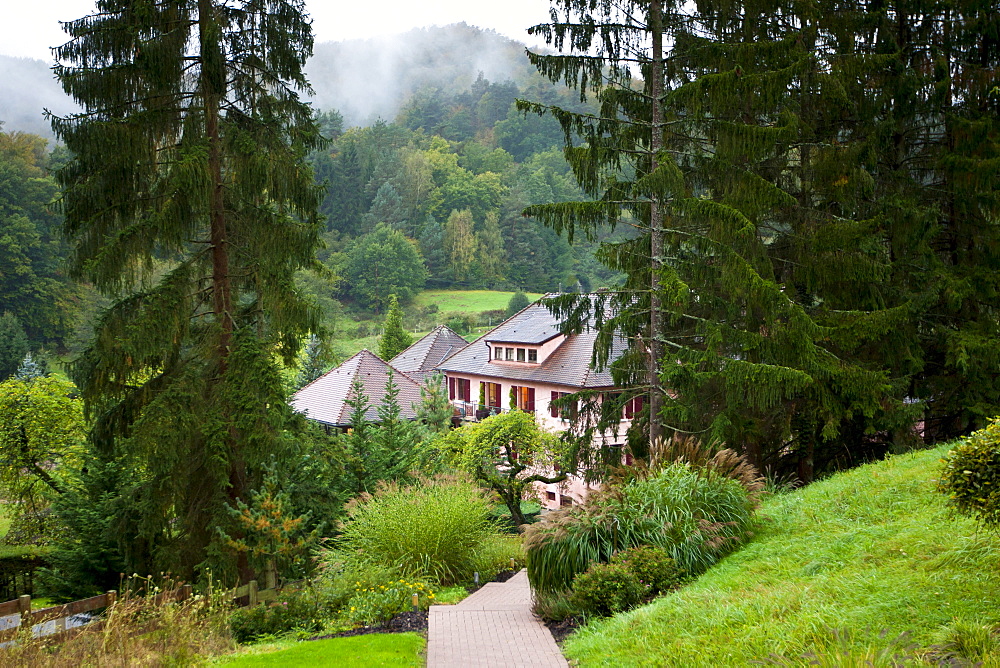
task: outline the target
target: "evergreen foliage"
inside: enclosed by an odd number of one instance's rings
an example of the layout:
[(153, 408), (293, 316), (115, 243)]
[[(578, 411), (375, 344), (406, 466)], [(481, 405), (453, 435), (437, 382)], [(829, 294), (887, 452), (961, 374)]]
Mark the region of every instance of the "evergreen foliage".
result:
[(45, 366), (44, 362), (37, 362), (28, 351), (17, 370), (14, 376), (19, 380), (26, 381), (30, 381), (43, 376), (46, 374)]
[(373, 436), (373, 457), (371, 468), (378, 471), (383, 480), (404, 481), (409, 479), (414, 469), (416, 458), (416, 449), (420, 436), (412, 422), (402, 417), (402, 408), (399, 403), (399, 389), (394, 380), (394, 372), (390, 369), (388, 373), (383, 399), (377, 409), (378, 425)]
[(505, 313), (505, 318), (509, 318), (525, 308), (531, 303), (527, 296), (524, 292), (519, 290), (512, 295), (508, 303)]
[[(230, 522), (224, 508), (250, 496), (267, 458), (286, 449), (281, 430), (288, 414), (278, 365), (294, 363), (302, 336), (317, 326), (311, 308), (294, 292), (293, 272), (312, 263), (318, 241), (317, 192), (303, 158), (321, 141), (309, 108), (297, 95), (308, 87), (300, 69), (313, 48), (309, 24), (301, 2), (175, 0), (154, 4), (108, 0), (95, 15), (63, 24), (72, 40), (56, 49), (58, 79), (84, 111), (51, 123), (74, 157), (60, 172), (67, 231), (73, 241), (72, 269), (115, 301), (100, 319), (94, 341), (72, 368), (94, 425), (93, 439), (106, 452), (130, 451), (143, 462), (148, 478), (141, 539), (152, 542), (157, 565), (188, 579), (209, 554), (222, 555), (215, 529)], [(236, 560), (236, 571), (244, 582), (254, 576), (244, 556)]]
[(29, 353), (30, 345), (24, 330), (16, 316), (9, 312), (4, 312), (0, 317), (0, 380), (6, 379), (16, 373), (25, 355)]
[(348, 467), (352, 494), (373, 493), (380, 482), (408, 480), (417, 460), (416, 446), (419, 441), (419, 435), (413, 424), (402, 418), (398, 399), (399, 389), (390, 370), (387, 380), (383, 399), (376, 409), (378, 424), (372, 424), (367, 416), (372, 406), (360, 380), (356, 380), (345, 403), (351, 408), (350, 419), (351, 427), (343, 438), (350, 463)]
[(451, 427), (451, 419), (455, 410), (449, 400), (443, 374), (436, 372), (427, 378), (421, 388), (421, 403), (417, 410), (417, 422), (431, 435), (445, 434)]
[(296, 381), (296, 388), (301, 388), (323, 375), (331, 366), (330, 354), (326, 348), (322, 339), (312, 333), (305, 348), (305, 360)]
[(390, 295), (389, 306), (384, 325), (383, 333), (379, 340), (379, 357), (388, 362), (414, 342), (411, 335), (403, 329), (402, 320), (402, 312), (395, 294)]
[[(567, 159), (591, 201), (528, 207), (528, 212), (570, 237), (625, 220), (644, 232), (638, 240), (603, 244), (598, 257), (627, 276), (618, 289), (593, 299), (568, 296), (556, 303), (570, 330), (596, 326), (600, 331), (596, 362), (603, 365), (618, 336), (629, 342), (629, 350), (612, 369), (616, 384), (649, 393), (650, 436), (657, 437), (658, 426), (723, 440), (749, 455), (758, 466), (785, 467), (808, 481), (816, 471), (850, 465), (908, 445), (920, 408), (926, 412), (929, 439), (961, 433), (996, 412), (996, 271), (997, 229), (984, 223), (997, 217), (995, 116), (984, 75), (999, 57), (995, 37), (977, 43), (971, 34), (995, 35), (998, 20), (973, 4), (954, 11), (906, 5), (849, 7), (833, 0), (814, 9), (770, 3), (741, 6), (660, 2), (598, 3), (557, 1), (552, 23), (534, 27), (559, 53), (530, 55), (540, 72), (597, 98), (601, 112), (589, 115), (539, 103), (520, 103), (522, 110), (551, 114), (563, 125)], [(982, 361), (973, 368), (965, 362), (974, 354)]]

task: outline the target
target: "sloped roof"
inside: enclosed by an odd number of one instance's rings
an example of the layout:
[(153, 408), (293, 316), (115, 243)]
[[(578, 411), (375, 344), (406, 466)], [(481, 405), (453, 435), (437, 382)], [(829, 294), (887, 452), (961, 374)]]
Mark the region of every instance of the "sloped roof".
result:
[(393, 358), (389, 363), (395, 368), (406, 373), (415, 380), (421, 382), (435, 370), (444, 360), (469, 345), (467, 341), (448, 327), (441, 325), (436, 328)]
[(392, 367), (368, 350), (363, 350), (338, 366), (294, 393), (291, 400), (292, 409), (303, 414), (308, 418), (332, 426), (345, 426), (350, 424), (351, 407), (347, 403), (355, 380), (360, 380), (371, 405), (365, 415), (368, 420), (377, 422), (377, 408), (383, 399), (389, 370), (393, 369), (393, 380), (399, 388), (398, 401), (403, 419), (415, 419), (416, 413), (415, 406), (420, 405), (420, 384), (400, 370)]
[[(594, 388), (613, 387), (610, 370), (596, 371), (590, 364), (597, 333), (593, 331), (570, 335), (545, 359), (538, 364), (491, 362), (487, 342), (518, 343), (537, 345), (549, 340), (559, 333), (559, 323), (540, 300), (527, 307), (440, 364), (438, 368), (446, 372), (484, 376), (510, 380), (557, 384), (578, 388)], [(625, 350), (625, 340), (616, 339), (610, 360), (616, 359)], [(547, 332), (556, 332), (552, 337)]]

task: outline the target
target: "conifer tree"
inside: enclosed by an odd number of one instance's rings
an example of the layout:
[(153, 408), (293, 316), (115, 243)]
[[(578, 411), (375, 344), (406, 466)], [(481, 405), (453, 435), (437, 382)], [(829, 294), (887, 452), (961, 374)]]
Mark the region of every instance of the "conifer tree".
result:
[(413, 341), (412, 336), (402, 328), (402, 310), (394, 293), (389, 300), (389, 306), (384, 325), (383, 333), (379, 340), (379, 357), (387, 362), (411, 345)]
[(14, 375), (17, 371), (21, 362), (30, 349), (30, 345), (24, 330), (16, 316), (9, 312), (4, 312), (0, 317), (0, 381)]
[[(923, 409), (924, 437), (930, 442), (954, 438), (983, 426), (1000, 411), (1000, 333), (997, 316), (1000, 300), (1000, 228), (995, 224), (1000, 214), (1000, 101), (996, 85), (1000, 54), (1000, 15), (990, 3), (962, 2), (934, 6), (918, 0), (901, 0), (888, 4), (865, 2), (855, 4), (833, 0), (823, 3), (824, 29), (829, 32), (831, 57), (848, 76), (842, 77), (845, 123), (839, 140), (857, 146), (852, 156), (872, 195), (856, 203), (862, 216), (875, 222), (872, 236), (879, 239), (891, 257), (890, 274), (882, 293), (886, 301), (906, 306), (906, 320), (880, 351), (896, 377), (904, 379), (906, 395)], [(845, 170), (845, 191), (865, 183)]]
[[(630, 345), (612, 369), (617, 384), (649, 390), (649, 436), (655, 441), (660, 427), (725, 440), (761, 466), (790, 451), (804, 478), (811, 477), (816, 445), (835, 446), (840, 427), (861, 416), (868, 431), (904, 427), (909, 415), (887, 369), (863, 356), (867, 345), (890, 335), (903, 314), (877, 298), (887, 270), (882, 250), (870, 242), (870, 225), (847, 205), (835, 166), (849, 165), (849, 151), (838, 146), (837, 107), (825, 99), (841, 74), (817, 62), (815, 14), (806, 12), (793, 27), (784, 20), (785, 11), (807, 11), (768, 2), (724, 7), (708, 2), (696, 6), (652, 0), (621, 3), (558, 0), (552, 23), (533, 29), (565, 53), (531, 56), (541, 73), (598, 96), (600, 112), (591, 116), (524, 102), (521, 109), (554, 114), (566, 132), (566, 153), (579, 183), (594, 201), (531, 207), (526, 212), (569, 234), (624, 219), (643, 232), (637, 240), (601, 246), (601, 260), (628, 275), (620, 289), (592, 299), (569, 295), (555, 302), (569, 329), (598, 326), (597, 364), (605, 363), (620, 336)], [(617, 421), (629, 393), (603, 404), (602, 419)]]
[[(216, 526), (228, 522), (224, 507), (248, 499), (266, 459), (282, 449), (281, 429), (288, 414), (277, 363), (293, 364), (303, 335), (317, 326), (311, 308), (294, 292), (293, 272), (312, 263), (318, 239), (317, 192), (303, 158), (321, 142), (309, 108), (297, 95), (308, 88), (301, 69), (312, 48), (310, 25), (300, 0), (166, 0), (159, 2), (101, 0), (94, 15), (63, 24), (72, 40), (55, 50), (57, 78), (84, 111), (51, 122), (75, 158), (60, 172), (67, 230), (74, 243), (73, 270), (116, 301), (100, 319), (94, 342), (75, 363), (73, 373), (94, 423), (93, 440), (108, 454), (125, 447), (145, 463), (151, 501), (144, 510), (142, 539), (153, 545), (162, 566), (187, 578), (218, 543)], [(244, 554), (235, 564), (240, 580), (253, 576)]]
[(403, 480), (409, 477), (416, 462), (416, 447), (419, 437), (414, 424), (402, 417), (402, 408), (399, 403), (399, 386), (395, 383), (393, 370), (389, 368), (384, 397), (377, 410), (379, 424), (374, 433), (373, 439), (374, 443), (372, 469), (378, 471), (382, 480)]

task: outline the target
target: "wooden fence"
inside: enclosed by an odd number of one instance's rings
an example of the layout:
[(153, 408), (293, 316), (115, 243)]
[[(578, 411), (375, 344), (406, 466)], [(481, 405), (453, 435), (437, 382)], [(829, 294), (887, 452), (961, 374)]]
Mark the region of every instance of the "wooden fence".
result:
[[(0, 604), (0, 620), (6, 624), (0, 627), (0, 644), (11, 642), (24, 626), (31, 625), (34, 636), (63, 640), (86, 628), (99, 629), (105, 623), (102, 619), (68, 628), (69, 619), (75, 615), (106, 609), (117, 601), (117, 592), (112, 590), (102, 595), (36, 610), (31, 610), (31, 597), (27, 595)], [(242, 607), (251, 606), (276, 600), (282, 588), (259, 589), (257, 581), (252, 579), (248, 584), (232, 589), (228, 597)], [(192, 585), (183, 585), (175, 589), (159, 593), (152, 597), (153, 606), (186, 600), (192, 596)]]
[[(104, 622), (100, 620), (67, 629), (68, 621), (72, 616), (107, 608), (113, 605), (117, 598), (117, 592), (111, 590), (105, 594), (60, 605), (35, 610), (31, 610), (31, 597), (26, 595), (0, 604), (0, 618), (10, 619), (6, 628), (0, 631), (0, 642), (10, 641), (17, 635), (23, 626), (30, 625), (36, 637), (52, 637), (61, 640), (85, 628), (99, 628)], [(153, 597), (153, 604), (158, 605), (185, 600), (192, 595), (192, 585), (183, 585), (173, 590), (159, 593)]]
[(294, 591), (300, 589), (304, 580), (295, 581), (284, 584), (280, 587), (273, 587), (266, 589), (259, 589), (257, 580), (251, 580), (248, 584), (238, 587), (231, 591), (230, 598), (240, 607), (247, 607), (266, 602), (275, 601), (281, 592), (287, 590)]

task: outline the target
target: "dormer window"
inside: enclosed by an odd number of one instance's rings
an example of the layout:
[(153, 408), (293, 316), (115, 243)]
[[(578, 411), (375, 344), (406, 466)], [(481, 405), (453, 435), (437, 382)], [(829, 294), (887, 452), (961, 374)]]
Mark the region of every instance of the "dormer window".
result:
[(492, 352), (491, 357), (491, 362), (510, 362), (538, 364), (540, 360), (540, 349), (536, 347), (509, 347), (496, 343), (491, 343)]

